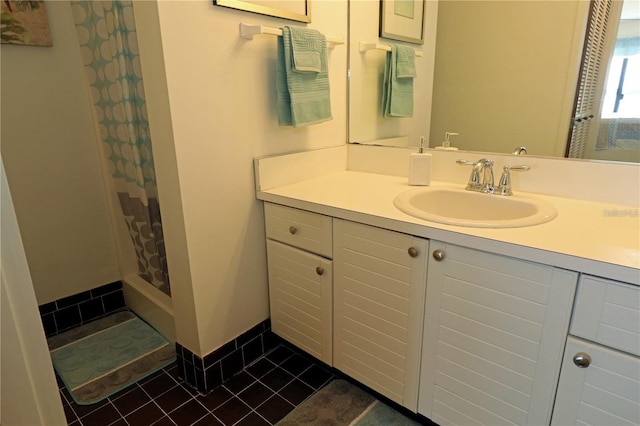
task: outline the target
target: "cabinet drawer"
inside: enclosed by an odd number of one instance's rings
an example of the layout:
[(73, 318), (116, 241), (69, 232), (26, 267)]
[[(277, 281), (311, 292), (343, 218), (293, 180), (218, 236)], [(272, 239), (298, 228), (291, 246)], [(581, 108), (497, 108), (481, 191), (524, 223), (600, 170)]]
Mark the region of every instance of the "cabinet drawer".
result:
[(274, 204), (269, 203), (265, 203), (265, 212), (266, 234), (267, 238), (282, 242), (320, 255), (328, 258), (332, 258), (332, 242), (331, 217)]
[(574, 314), (572, 319), (570, 333), (579, 337), (636, 355), (640, 355), (640, 287), (632, 285), (590, 276), (584, 274), (580, 280), (577, 293)]
[(326, 363), (332, 366), (332, 319), (333, 315), (332, 302), (332, 261), (272, 240), (267, 240), (269, 291), (272, 331), (276, 334)]

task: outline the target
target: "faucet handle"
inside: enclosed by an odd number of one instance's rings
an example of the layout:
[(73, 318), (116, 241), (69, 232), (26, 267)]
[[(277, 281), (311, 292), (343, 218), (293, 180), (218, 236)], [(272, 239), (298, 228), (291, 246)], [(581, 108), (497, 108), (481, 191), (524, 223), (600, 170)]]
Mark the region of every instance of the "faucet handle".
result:
[(463, 159), (459, 159), (455, 162), (458, 164), (463, 165), (470, 165), (472, 166), (476, 164), (475, 162)]
[(503, 172), (499, 181), (497, 193), (501, 195), (508, 196), (513, 194), (511, 187), (511, 177), (510, 172), (511, 170), (518, 171), (529, 171), (531, 167), (527, 165), (523, 165), (511, 166), (507, 164), (503, 168)]
[(521, 165), (511, 166), (507, 164), (503, 167), (504, 172), (505, 171), (513, 170), (516, 171), (529, 171), (531, 167), (527, 165)]

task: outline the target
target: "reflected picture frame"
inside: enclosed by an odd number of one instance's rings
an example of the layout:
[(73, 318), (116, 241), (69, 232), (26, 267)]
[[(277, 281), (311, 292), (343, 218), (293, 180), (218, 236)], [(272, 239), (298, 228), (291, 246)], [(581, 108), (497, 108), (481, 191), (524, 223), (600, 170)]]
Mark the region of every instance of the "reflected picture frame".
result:
[(263, 15), (281, 18), (299, 22), (307, 23), (311, 23), (311, 0), (218, 0), (213, 0), (214, 5), (230, 8)]
[(417, 44), (424, 44), (424, 22), (425, 0), (380, 0), (380, 15), (379, 36), (385, 38)]

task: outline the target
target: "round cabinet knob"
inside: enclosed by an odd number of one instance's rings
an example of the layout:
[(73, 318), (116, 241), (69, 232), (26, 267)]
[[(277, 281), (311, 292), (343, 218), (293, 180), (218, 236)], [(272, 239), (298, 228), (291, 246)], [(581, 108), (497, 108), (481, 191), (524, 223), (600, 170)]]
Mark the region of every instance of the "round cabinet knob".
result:
[(418, 251), (415, 247), (410, 247), (408, 250), (408, 254), (412, 257), (414, 258), (418, 256), (419, 252)]
[(591, 358), (588, 354), (581, 352), (580, 352), (573, 356), (573, 361), (575, 365), (581, 368), (585, 368), (589, 366), (591, 362)]
[(441, 261), (445, 259), (446, 255), (446, 253), (444, 250), (438, 249), (433, 251), (433, 258), (437, 261)]
[(322, 275), (324, 274), (324, 268), (323, 268), (319, 266), (317, 267), (316, 268), (316, 273), (321, 276)]
[(290, 226), (289, 229), (290, 234), (292, 234), (292, 235), (296, 233), (297, 232), (297, 228), (294, 226)]

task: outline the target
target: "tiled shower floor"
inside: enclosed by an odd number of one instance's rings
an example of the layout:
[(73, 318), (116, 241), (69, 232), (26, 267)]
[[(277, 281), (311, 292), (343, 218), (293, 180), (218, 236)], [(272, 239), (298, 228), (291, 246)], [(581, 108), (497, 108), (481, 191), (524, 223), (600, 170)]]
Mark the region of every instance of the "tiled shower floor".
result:
[(75, 403), (62, 385), (60, 390), (68, 424), (74, 426), (100, 426), (199, 425), (242, 425), (255, 426), (275, 424), (302, 402), (329, 382), (333, 377), (332, 373), (314, 360), (296, 352), (284, 345), (280, 345), (219, 387), (205, 396), (198, 394), (177, 377), (175, 365), (170, 366), (114, 395), (103, 402), (89, 406), (82, 406)]

